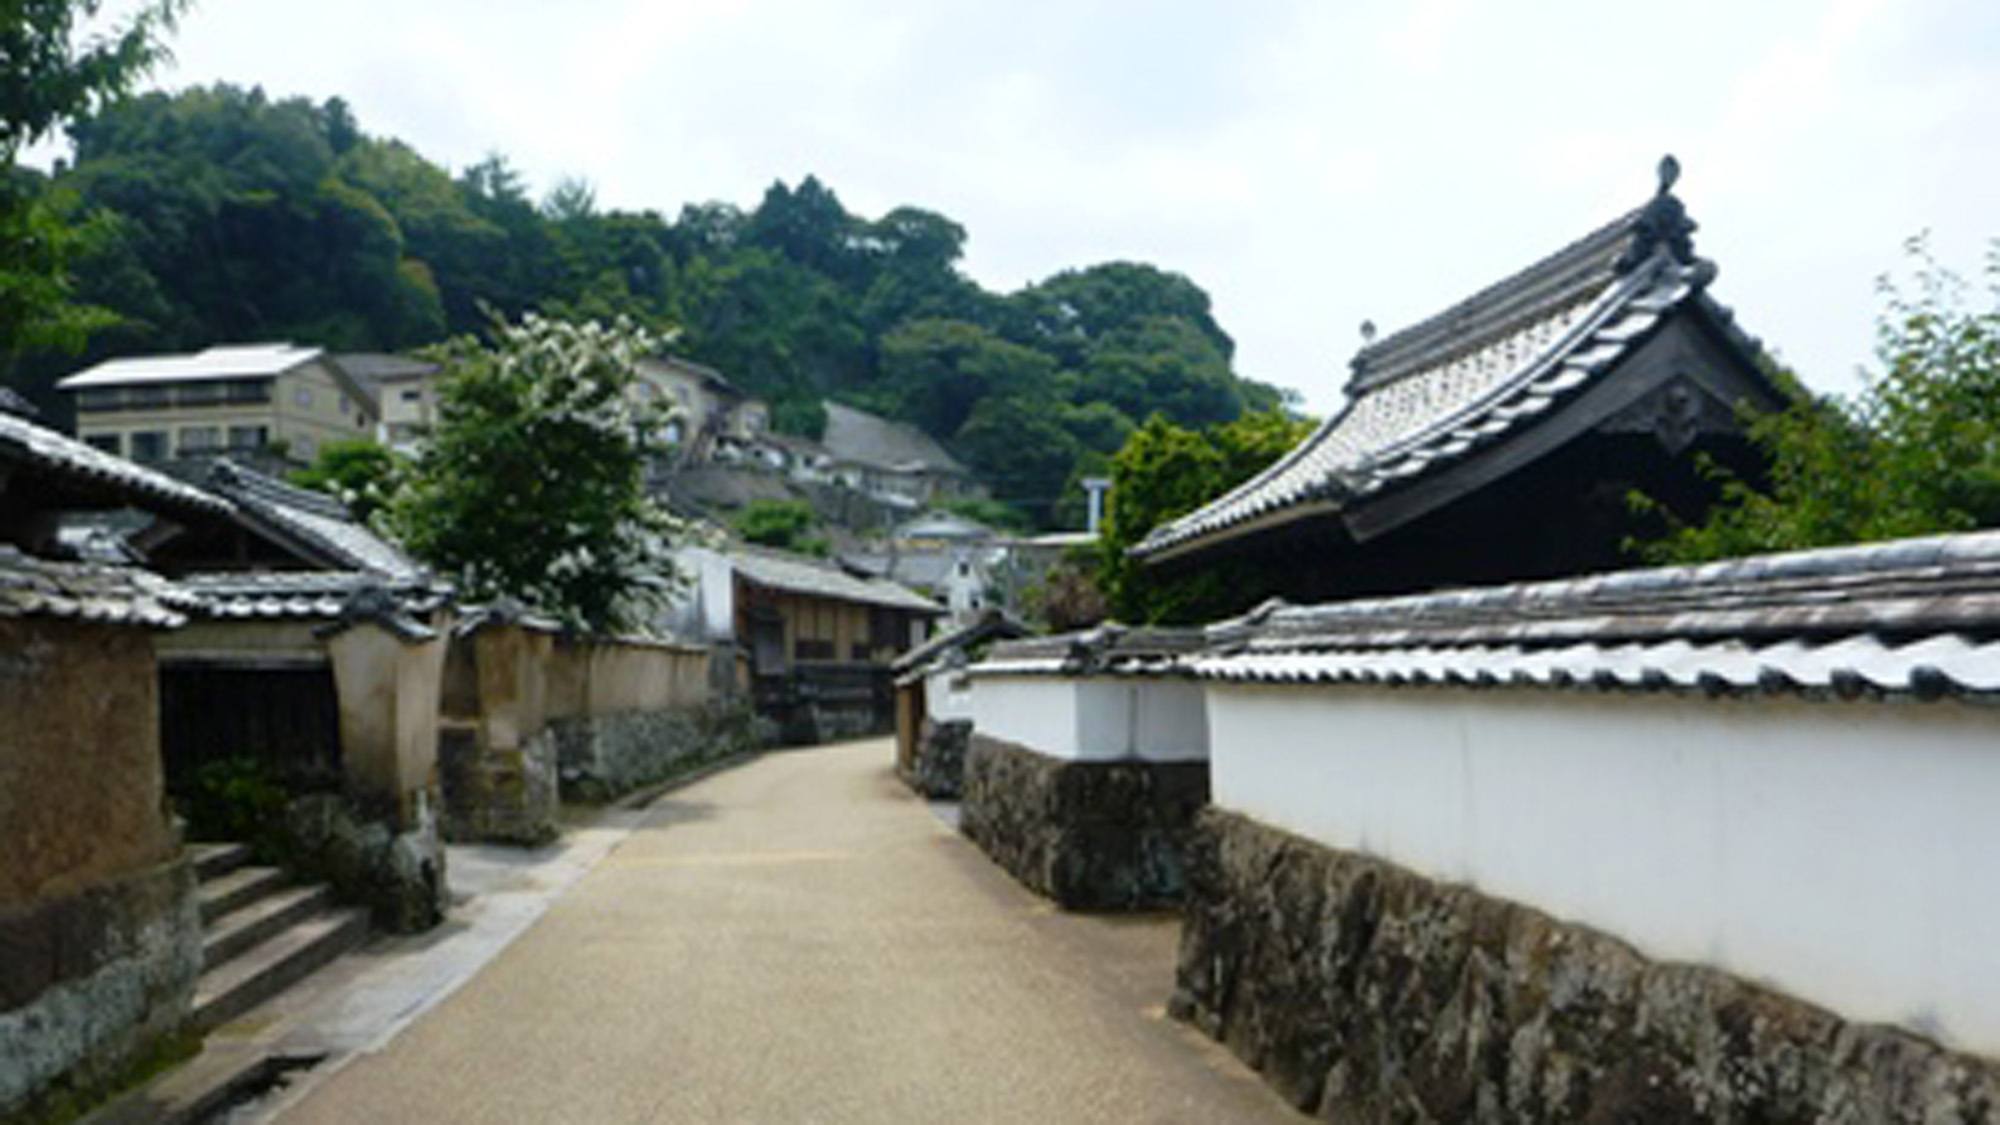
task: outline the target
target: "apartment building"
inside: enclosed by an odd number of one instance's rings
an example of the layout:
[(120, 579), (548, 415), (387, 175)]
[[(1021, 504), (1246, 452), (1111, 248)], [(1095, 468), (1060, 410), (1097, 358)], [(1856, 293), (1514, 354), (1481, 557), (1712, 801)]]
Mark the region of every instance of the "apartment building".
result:
[(75, 396), (78, 437), (91, 446), (143, 463), (190, 457), (261, 454), (308, 465), (327, 442), (373, 438), (381, 409), (374, 396), (321, 348), (274, 343), (212, 347), (193, 354), (122, 358), (107, 361), (59, 381), (58, 388)]

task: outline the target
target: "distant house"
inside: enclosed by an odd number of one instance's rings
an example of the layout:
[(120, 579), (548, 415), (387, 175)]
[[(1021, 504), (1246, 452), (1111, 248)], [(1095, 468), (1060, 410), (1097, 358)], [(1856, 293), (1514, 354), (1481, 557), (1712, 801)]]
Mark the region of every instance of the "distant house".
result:
[(637, 360), (636, 371), (644, 400), (677, 408), (682, 416), (669, 426), (665, 439), (683, 449), (682, 463), (708, 461), (719, 441), (749, 442), (766, 434), (770, 425), (769, 405), (747, 394), (714, 369), (673, 356), (652, 356)]
[(985, 495), (969, 470), (920, 429), (828, 400), (824, 405), (828, 419), (820, 443), (831, 459), (834, 477), (848, 487), (886, 499), (910, 509), (920, 509), (949, 499)]
[(1665, 161), (1660, 191), (1651, 202), (1413, 327), (1369, 343), (1352, 360), (1347, 403), (1288, 455), (1225, 496), (1155, 529), (1132, 553), (1165, 572), (1257, 561), (1278, 587), (1246, 594), (1276, 593), (1295, 601), (1571, 574), (1615, 567), (1632, 528), (1627, 496), (1641, 490), (1687, 519), (1698, 519), (1715, 492), (1698, 468), (1698, 453), (1741, 468), (1754, 468), (1755, 458), (1742, 433), (1738, 408), (1777, 409), (1784, 395), (1759, 367), (1759, 348), (1707, 292), (1717, 268), (1692, 251), (1693, 223), (1671, 190), (1673, 173)]
[(997, 543), (992, 528), (943, 512), (931, 512), (897, 526), (886, 541), (842, 556), (842, 561), (852, 569), (898, 582), (944, 602), (954, 622), (969, 621), (991, 606), (999, 581), (997, 570), (1007, 554)]
[(891, 668), (895, 660), (924, 641), (929, 622), (944, 613), (938, 604), (895, 582), (854, 575), (826, 561), (759, 549), (693, 547), (680, 551), (679, 566), (691, 583), (663, 622), (669, 633), (715, 645), (739, 661), (758, 710), (801, 739), (888, 730), (893, 720)]
[(214, 346), (198, 353), (112, 359), (59, 381), (58, 388), (74, 396), (79, 437), (90, 446), (143, 463), (224, 455), (275, 455), (299, 464), (310, 463), (327, 442), (372, 438), (380, 412), (375, 397), (322, 349), (284, 344)]
[(332, 357), (339, 368), (348, 374), (379, 403), (379, 421), (375, 438), (385, 445), (407, 449), (435, 426), (438, 418), (436, 379), (439, 365), (403, 355), (370, 353), (352, 353)]

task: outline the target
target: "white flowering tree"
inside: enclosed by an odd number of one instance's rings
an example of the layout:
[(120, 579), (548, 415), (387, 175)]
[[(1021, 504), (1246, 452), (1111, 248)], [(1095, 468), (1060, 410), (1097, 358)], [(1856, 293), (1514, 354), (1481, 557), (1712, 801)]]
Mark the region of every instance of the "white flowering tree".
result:
[(608, 633), (637, 627), (671, 587), (674, 576), (669, 551), (682, 526), (646, 496), (643, 477), (655, 436), (670, 417), (635, 394), (635, 360), (659, 349), (662, 339), (622, 318), (610, 325), (549, 319), (530, 314), (518, 324), (498, 326), (490, 346), (465, 338), (444, 346), (439, 422), (387, 511), (389, 524), (414, 554), (458, 582), (463, 596), (477, 600), (509, 597), (580, 628)]

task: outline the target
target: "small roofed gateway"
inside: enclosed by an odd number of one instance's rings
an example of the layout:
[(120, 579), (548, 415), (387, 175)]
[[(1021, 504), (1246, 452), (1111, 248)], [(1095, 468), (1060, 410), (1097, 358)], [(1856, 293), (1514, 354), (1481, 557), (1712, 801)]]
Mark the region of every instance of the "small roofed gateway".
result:
[(1661, 162), (1658, 192), (1650, 202), (1421, 323), (1366, 344), (1352, 361), (1346, 403), (1297, 448), (1235, 490), (1149, 534), (1132, 553), (1163, 572), (1248, 562), (1267, 564), (1271, 588), (1245, 591), (1246, 600), (1272, 593), (1297, 601), (1573, 574), (1615, 567), (1634, 528), (1627, 497), (1641, 490), (1684, 519), (1699, 519), (1715, 492), (1697, 468), (1698, 452), (1753, 475), (1758, 462), (1742, 433), (1739, 409), (1779, 409), (1785, 395), (1760, 366), (1759, 347), (1708, 292), (1718, 268), (1693, 252), (1694, 223), (1672, 191), (1679, 169), (1671, 155)]

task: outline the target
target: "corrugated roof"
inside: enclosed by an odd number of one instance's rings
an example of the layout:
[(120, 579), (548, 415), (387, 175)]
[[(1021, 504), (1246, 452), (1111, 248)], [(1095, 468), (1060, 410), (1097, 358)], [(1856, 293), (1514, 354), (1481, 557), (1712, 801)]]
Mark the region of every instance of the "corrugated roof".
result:
[(58, 388), (65, 391), (156, 382), (183, 382), (222, 379), (275, 377), (325, 354), (322, 348), (281, 343), (214, 346), (192, 354), (130, 357), (108, 360), (59, 381)]
[(27, 556), (14, 547), (0, 545), (0, 617), (18, 618), (39, 617), (60, 618), (92, 623), (167, 629), (183, 625), (198, 600), (182, 587), (144, 570), (94, 563), (59, 562)]
[(1579, 687), (1628, 690), (1785, 691), (1807, 694), (1992, 695), (2000, 692), (2000, 532), (1980, 532), (1757, 557), (1700, 566), (1624, 571), (1573, 579), (1299, 607), (1275, 604), (1208, 629), (1204, 652), (1183, 662), (1196, 675), (1224, 680), (1425, 685)]
[(850, 575), (831, 565), (802, 557), (737, 548), (727, 552), (732, 568), (742, 577), (758, 585), (788, 592), (908, 610), (935, 615), (945, 613), (945, 608), (894, 582)]
[[(1692, 227), (1678, 201), (1664, 189), (1651, 205), (1627, 214), (1545, 259), (1440, 314), (1361, 349), (1354, 360), (1348, 403), (1292, 451), (1262, 472), (1202, 508), (1156, 528), (1132, 552), (1141, 558), (1176, 553), (1255, 521), (1281, 519), (1288, 510), (1338, 510), (1427, 475), (1530, 427), (1604, 378), (1675, 310), (1698, 304), (1720, 325), (1731, 326), (1734, 316), (1704, 294), (1715, 267), (1693, 255), (1687, 236)], [(1731, 329), (1746, 351), (1756, 345)]]
[(194, 511), (222, 516), (228, 512), (227, 502), (161, 473), (90, 446), (18, 415), (0, 411), (0, 462), (12, 461), (59, 483), (75, 484), (86, 490), (104, 492), (137, 508), (178, 512)]

